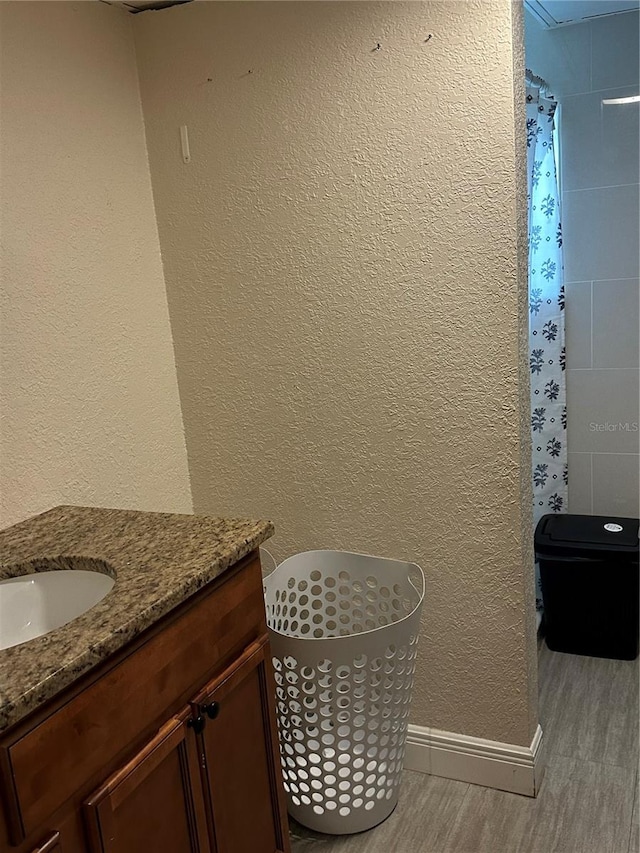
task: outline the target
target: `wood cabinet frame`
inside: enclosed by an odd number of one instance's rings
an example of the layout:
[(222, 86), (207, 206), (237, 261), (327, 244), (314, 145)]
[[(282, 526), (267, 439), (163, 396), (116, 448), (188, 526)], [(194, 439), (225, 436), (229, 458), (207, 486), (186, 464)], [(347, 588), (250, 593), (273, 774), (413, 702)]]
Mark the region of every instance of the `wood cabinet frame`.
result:
[(116, 816), (119, 808), (136, 789), (140, 787), (154, 770), (174, 751), (178, 752), (188, 829), (192, 853), (210, 853), (204, 804), (199, 775), (199, 762), (196, 742), (187, 724), (191, 714), (187, 709), (184, 714), (167, 722), (145, 748), (115, 774), (93, 795), (85, 802), (85, 815), (91, 853), (118, 853), (116, 822)]
[[(268, 853), (289, 853), (288, 826), (280, 763), (277, 731), (272, 693), (273, 678), (267, 636), (263, 635), (259, 640), (249, 646), (235, 663), (204, 687), (195, 700), (193, 708), (194, 714), (207, 714), (202, 710), (216, 702), (221, 710), (220, 716), (208, 722), (199, 736), (203, 758), (201, 769), (203, 784), (207, 792), (207, 818), (212, 839), (219, 839), (221, 818), (216, 819), (216, 805), (220, 805), (220, 790), (215, 790), (215, 765), (218, 757), (208, 744), (214, 725), (225, 726), (224, 708), (227, 700), (254, 672), (257, 677), (259, 686), (260, 707), (249, 709), (260, 716), (265, 766), (263, 770), (268, 776), (269, 807), (273, 825), (275, 847)], [(220, 853), (226, 853), (225, 838), (218, 841)], [(257, 820), (257, 816), (248, 805), (252, 820)], [(224, 773), (234, 772), (234, 768), (222, 767)], [(238, 749), (244, 745), (236, 741), (235, 745)]]
[[(275, 722), (273, 681), (268, 650), (260, 563), (256, 550), (43, 706), (0, 735), (0, 850), (5, 853), (87, 853), (87, 849), (111, 851), (96, 831), (96, 817), (107, 823), (119, 800), (152, 772), (153, 763), (174, 749), (182, 756), (183, 776), (190, 789), (197, 837), (212, 837), (211, 817), (202, 801), (208, 792), (202, 783), (203, 740), (187, 724), (199, 710), (199, 699), (218, 689), (230, 689), (237, 670), (252, 656), (260, 676), (264, 739), (268, 744), (271, 802), (277, 825), (277, 851), (290, 852)], [(200, 841), (203, 853), (218, 853), (211, 842)], [(68, 751), (75, 757), (70, 763)]]
[(53, 832), (45, 841), (32, 851), (32, 853), (62, 853), (62, 848), (60, 842), (60, 836), (59, 832)]

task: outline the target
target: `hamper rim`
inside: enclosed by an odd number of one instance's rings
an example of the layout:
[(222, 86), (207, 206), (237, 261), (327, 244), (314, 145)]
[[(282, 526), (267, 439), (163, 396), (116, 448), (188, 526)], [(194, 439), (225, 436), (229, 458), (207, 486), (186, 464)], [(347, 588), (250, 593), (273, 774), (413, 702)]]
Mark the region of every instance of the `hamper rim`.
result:
[(300, 556), (315, 554), (340, 554), (349, 556), (364, 557), (399, 564), (403, 564), (409, 568), (417, 569), (422, 581), (422, 592), (415, 587), (410, 577), (407, 579), (418, 595), (418, 599), (411, 611), (401, 618), (387, 625), (382, 625), (375, 628), (356, 632), (344, 636), (322, 637), (308, 637), (297, 634), (288, 634), (270, 626), (267, 620), (267, 627), (269, 631), (288, 640), (307, 642), (330, 642), (338, 640), (343, 641), (357, 637), (374, 634), (400, 625), (413, 617), (422, 605), (426, 594), (426, 579), (424, 571), (420, 565), (414, 562), (368, 554), (334, 549), (311, 549), (290, 556), (280, 563), (270, 574), (263, 578), (263, 585), (266, 587), (270, 581), (288, 561)]

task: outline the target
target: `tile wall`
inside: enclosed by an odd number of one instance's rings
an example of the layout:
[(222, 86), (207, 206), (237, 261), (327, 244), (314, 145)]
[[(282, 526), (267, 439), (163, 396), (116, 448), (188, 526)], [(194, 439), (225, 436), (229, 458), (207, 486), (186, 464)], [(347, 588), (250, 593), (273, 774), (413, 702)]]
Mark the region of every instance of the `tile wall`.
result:
[(552, 30), (546, 30), (527, 13), (527, 66), (547, 81), (560, 103), (560, 151), (565, 263), (569, 479), (569, 512), (638, 516), (640, 491), (639, 372), (639, 232), (640, 103), (608, 105), (603, 100), (640, 94), (639, 71), (639, 12), (627, 12)]

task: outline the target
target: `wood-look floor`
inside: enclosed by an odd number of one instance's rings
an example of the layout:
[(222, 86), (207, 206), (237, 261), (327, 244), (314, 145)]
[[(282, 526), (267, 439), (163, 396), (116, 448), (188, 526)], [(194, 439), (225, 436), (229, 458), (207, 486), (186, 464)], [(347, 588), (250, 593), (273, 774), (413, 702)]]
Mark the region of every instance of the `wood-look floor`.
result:
[(639, 726), (638, 701), (638, 662), (614, 661), (553, 653), (543, 645), (540, 650), (540, 717), (547, 748), (547, 769), (539, 797), (535, 799), (406, 771), (398, 807), (389, 819), (372, 831), (353, 836), (322, 836), (292, 823), (292, 853), (640, 853), (640, 807), (638, 794)]

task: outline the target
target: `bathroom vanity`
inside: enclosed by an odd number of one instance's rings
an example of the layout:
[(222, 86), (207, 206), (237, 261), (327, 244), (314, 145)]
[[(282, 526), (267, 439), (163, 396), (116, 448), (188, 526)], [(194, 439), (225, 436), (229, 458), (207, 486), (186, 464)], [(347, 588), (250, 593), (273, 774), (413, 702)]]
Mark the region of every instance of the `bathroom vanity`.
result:
[(0, 532), (0, 579), (33, 572), (77, 569), (103, 571), (116, 580), (111, 591), (93, 608), (67, 624), (31, 641), (0, 651), (0, 853), (235, 853), (289, 853), (289, 842), (277, 744), (258, 546), (273, 532), (270, 523), (75, 507), (61, 507)]

